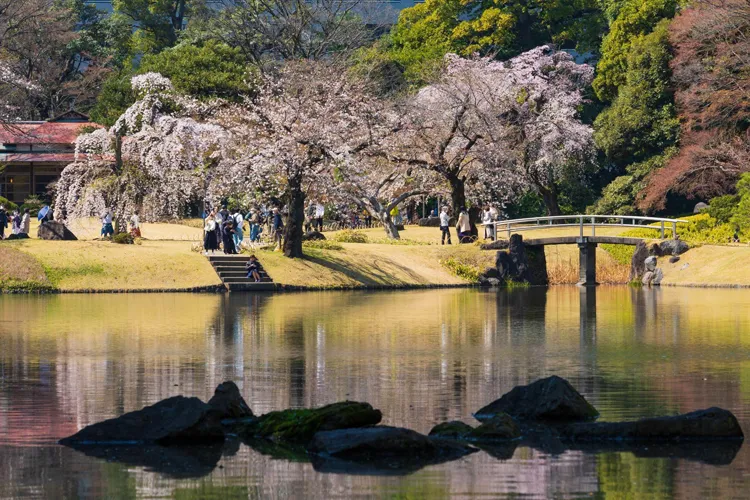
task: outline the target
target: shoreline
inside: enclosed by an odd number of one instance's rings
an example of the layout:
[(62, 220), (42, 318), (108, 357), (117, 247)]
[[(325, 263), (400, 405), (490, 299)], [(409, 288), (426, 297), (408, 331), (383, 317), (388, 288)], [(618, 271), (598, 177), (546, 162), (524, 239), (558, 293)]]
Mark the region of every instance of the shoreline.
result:
[[(388, 285), (347, 285), (324, 287), (276, 284), (275, 289), (268, 291), (239, 291), (231, 292), (222, 285), (216, 285), (182, 288), (117, 289), (84, 289), (76, 290), (54, 289), (41, 289), (37, 286), (30, 286), (26, 288), (19, 286), (12, 289), (0, 289), (0, 295), (58, 295), (81, 294), (169, 294), (173, 293), (186, 294), (226, 294), (230, 293), (245, 294), (274, 294), (296, 292), (360, 291), (397, 291), (439, 289), (456, 289), (461, 288), (488, 291), (506, 290), (506, 287), (483, 287), (476, 283), (467, 283), (461, 284), (451, 283), (449, 284), (410, 284)], [(736, 289), (750, 289), (750, 284), (672, 283), (664, 283), (649, 288), (656, 289), (660, 287), (677, 288)], [(527, 287), (535, 289), (559, 287), (578, 287), (576, 283), (564, 283), (544, 286), (535, 286)], [(631, 287), (628, 283), (604, 283), (596, 286), (601, 287)]]

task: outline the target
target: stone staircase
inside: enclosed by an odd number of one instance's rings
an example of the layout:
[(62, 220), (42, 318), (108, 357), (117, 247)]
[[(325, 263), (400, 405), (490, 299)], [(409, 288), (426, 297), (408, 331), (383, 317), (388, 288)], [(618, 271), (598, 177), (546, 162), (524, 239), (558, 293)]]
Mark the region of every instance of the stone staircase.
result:
[(251, 278), (247, 278), (245, 266), (250, 257), (245, 255), (212, 255), (207, 258), (225, 286), (230, 291), (275, 291), (276, 285), (267, 273), (262, 268), (261, 273), (261, 282), (256, 282)]

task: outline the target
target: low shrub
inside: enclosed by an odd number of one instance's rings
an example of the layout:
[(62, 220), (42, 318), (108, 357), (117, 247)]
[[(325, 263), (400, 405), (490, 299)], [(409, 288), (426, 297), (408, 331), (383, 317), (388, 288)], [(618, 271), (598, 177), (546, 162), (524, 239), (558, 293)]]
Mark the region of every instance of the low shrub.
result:
[(112, 238), (112, 242), (119, 244), (134, 244), (135, 240), (130, 233), (117, 233)]
[(29, 209), (30, 215), (32, 217), (36, 217), (41, 209), (44, 205), (43, 200), (37, 196), (33, 195), (26, 198), (20, 208), (21, 213), (23, 213), (25, 209)]
[[(725, 244), (731, 241), (735, 231), (734, 225), (730, 223), (721, 223), (706, 212), (692, 216), (686, 217), (688, 224), (678, 224), (678, 234), (681, 239), (693, 245), (708, 244)], [(637, 237), (649, 239), (660, 239), (660, 230), (654, 226), (650, 226), (631, 230), (623, 232), (621, 236), (632, 237)], [(672, 238), (672, 230), (669, 228), (665, 230), (665, 238)], [(750, 235), (740, 233), (740, 236), (743, 241)]]
[(608, 244), (602, 244), (601, 248), (609, 254), (617, 263), (625, 265), (630, 265), (635, 251), (635, 246), (630, 245)]
[(711, 199), (710, 204), (706, 212), (711, 217), (715, 219), (720, 224), (724, 224), (729, 223), (732, 216), (740, 200), (740, 197), (736, 195), (724, 195)]
[(350, 229), (347, 229), (340, 231), (333, 236), (331, 240), (342, 243), (368, 243), (368, 237), (364, 232)]
[(477, 266), (465, 263), (454, 257), (450, 257), (439, 262), (454, 274), (454, 275), (472, 282), (478, 282), (481, 271)]
[(319, 249), (339, 251), (344, 250), (343, 246), (336, 242), (328, 240), (311, 240), (303, 242), (303, 248), (308, 249), (312, 248)]

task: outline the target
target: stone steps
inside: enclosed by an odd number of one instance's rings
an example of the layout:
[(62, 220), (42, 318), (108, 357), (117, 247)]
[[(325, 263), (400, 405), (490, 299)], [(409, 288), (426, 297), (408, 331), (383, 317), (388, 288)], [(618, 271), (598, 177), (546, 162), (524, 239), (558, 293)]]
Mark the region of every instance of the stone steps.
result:
[(276, 286), (271, 277), (262, 268), (260, 272), (261, 282), (255, 282), (252, 278), (248, 278), (246, 273), (245, 266), (250, 257), (246, 255), (212, 255), (207, 258), (224, 285), (229, 291), (274, 291)]

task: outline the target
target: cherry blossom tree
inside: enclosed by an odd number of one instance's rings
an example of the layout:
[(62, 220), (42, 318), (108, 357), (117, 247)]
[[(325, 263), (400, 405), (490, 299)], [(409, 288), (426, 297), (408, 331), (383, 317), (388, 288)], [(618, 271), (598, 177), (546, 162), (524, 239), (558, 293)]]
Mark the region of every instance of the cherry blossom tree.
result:
[(441, 178), (432, 172), (422, 169), (414, 168), (406, 164), (390, 161), (379, 151), (364, 151), (353, 161), (332, 171), (331, 192), (346, 201), (356, 204), (360, 209), (365, 210), (382, 223), (388, 239), (400, 239), (399, 232), (390, 215), (391, 211), (401, 203), (414, 196), (432, 194), (439, 186)]
[(563, 171), (573, 165), (582, 166), (594, 156), (593, 129), (579, 120), (578, 109), (584, 101), (583, 92), (593, 79), (593, 67), (576, 63), (569, 54), (542, 46), (504, 62), (496, 61), (490, 58), (462, 58), (454, 54), (447, 54), (439, 81), (422, 89), (407, 103), (408, 121), (400, 135), (400, 143), (393, 153), (394, 158), (439, 173), (449, 185), (454, 213), (466, 207), (468, 183), (475, 200), (487, 192), (510, 194), (526, 185), (536, 189), (543, 198), (549, 214), (559, 214), (556, 186)]
[(289, 257), (301, 257), (304, 219), (304, 203), (308, 192), (330, 192), (331, 169), (338, 168), (344, 171), (355, 161), (356, 155), (388, 133), (388, 120), (384, 119), (383, 105), (368, 91), (368, 83), (352, 77), (333, 61), (317, 62), (303, 60), (285, 63), (274, 75), (265, 76), (256, 96), (244, 106), (225, 114), (224, 124), (242, 148), (234, 157), (226, 160), (224, 191), (239, 190), (250, 193), (260, 191), (266, 196), (278, 196), (286, 202), (288, 207), (283, 246), (284, 254)]
[(220, 102), (204, 103), (176, 93), (169, 80), (156, 73), (134, 76), (131, 83), (139, 98), (117, 121), (110, 129), (101, 129), (79, 136), (76, 142), (76, 161), (64, 169), (58, 182), (55, 206), (55, 218), (63, 220), (101, 214), (105, 208), (113, 209), (117, 222), (122, 223), (127, 215), (138, 209), (146, 220), (181, 216), (188, 204), (203, 199), (210, 190), (214, 169), (226, 154), (230, 135), (215, 122), (215, 115), (222, 106)]

